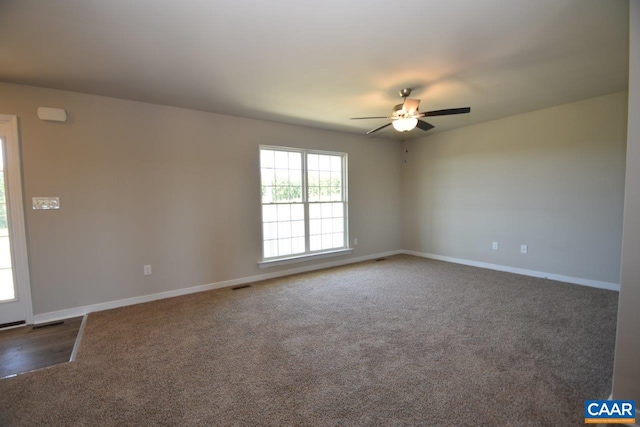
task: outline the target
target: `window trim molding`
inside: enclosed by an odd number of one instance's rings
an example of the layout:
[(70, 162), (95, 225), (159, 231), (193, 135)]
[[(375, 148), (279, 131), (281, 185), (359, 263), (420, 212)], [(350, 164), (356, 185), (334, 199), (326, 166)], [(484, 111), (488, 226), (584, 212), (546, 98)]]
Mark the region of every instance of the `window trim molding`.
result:
[(258, 262), (260, 268), (277, 265), (281, 265), (306, 261), (318, 258), (337, 256), (351, 253), (354, 249), (350, 247), (349, 230), (349, 222), (348, 167), (348, 153), (328, 150), (321, 150), (310, 148), (301, 148), (261, 144), (258, 147), (259, 168), (261, 171), (260, 154), (262, 150), (275, 150), (302, 153), (302, 183), (303, 187), (302, 202), (304, 206), (305, 218), (305, 248), (310, 248), (309, 215), (309, 208), (307, 174), (307, 154), (314, 154), (338, 156), (342, 157), (342, 189), (344, 209), (344, 246), (340, 248), (335, 248), (292, 255), (286, 255), (264, 259), (264, 223), (262, 215), (262, 208), (265, 204), (262, 201), (262, 177), (260, 174), (259, 193), (261, 210), (260, 214), (261, 258)]

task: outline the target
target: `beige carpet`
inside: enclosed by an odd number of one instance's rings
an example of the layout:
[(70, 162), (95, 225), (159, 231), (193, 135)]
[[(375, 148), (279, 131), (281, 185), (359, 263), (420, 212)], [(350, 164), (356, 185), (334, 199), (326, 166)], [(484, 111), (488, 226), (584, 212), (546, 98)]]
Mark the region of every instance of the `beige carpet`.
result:
[(258, 283), (247, 289), (211, 291), (89, 315), (77, 361), (0, 381), (0, 425), (242, 425), (361, 425), (498, 426), (583, 425), (583, 400), (608, 397), (611, 382), (618, 293), (407, 256), (396, 256), (380, 262), (370, 262)]

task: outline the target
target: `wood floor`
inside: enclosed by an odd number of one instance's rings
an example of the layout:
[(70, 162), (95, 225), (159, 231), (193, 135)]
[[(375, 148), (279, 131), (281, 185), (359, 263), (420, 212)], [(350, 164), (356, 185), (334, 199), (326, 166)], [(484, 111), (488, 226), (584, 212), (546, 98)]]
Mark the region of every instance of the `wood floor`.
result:
[(66, 320), (62, 323), (47, 325), (29, 326), (0, 331), (0, 378), (6, 377), (62, 363), (69, 362), (83, 318), (78, 317)]

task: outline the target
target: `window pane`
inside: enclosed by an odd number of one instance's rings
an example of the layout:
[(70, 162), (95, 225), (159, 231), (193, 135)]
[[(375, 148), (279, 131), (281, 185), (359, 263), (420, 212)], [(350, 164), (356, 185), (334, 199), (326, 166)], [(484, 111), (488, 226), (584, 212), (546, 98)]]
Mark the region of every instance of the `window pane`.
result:
[(0, 301), (11, 300), (15, 298), (15, 287), (13, 277), (13, 273), (12, 269), (8, 268), (9, 269), (0, 269)]
[(335, 172), (341, 173), (342, 167), (342, 158), (339, 156), (331, 156), (331, 170)]
[(286, 221), (290, 220), (290, 205), (288, 204), (281, 204), (277, 205), (277, 217), (278, 221)]
[(288, 158), (289, 168), (292, 169), (301, 170), (302, 166), (301, 153), (291, 152), (288, 153)]
[(322, 237), (322, 249), (328, 249), (333, 247), (333, 242), (332, 235), (330, 234), (323, 234)]
[(275, 240), (268, 240), (264, 242), (264, 258), (274, 257), (278, 255), (278, 250), (277, 241)]
[(278, 238), (281, 239), (286, 238), (290, 238), (291, 236), (291, 223), (287, 221), (288, 222), (278, 222), (277, 225)]
[(332, 224), (333, 220), (329, 218), (327, 219), (321, 219), (322, 223), (321, 225), (323, 234), (330, 233), (332, 232)]
[(281, 256), (286, 255), (290, 255), (291, 253), (291, 239), (279, 239), (278, 242), (278, 255)]
[(320, 235), (316, 236), (310, 236), (310, 250), (313, 251), (321, 250), (322, 248), (322, 240)]
[(273, 199), (273, 187), (269, 186), (263, 186), (262, 189), (262, 203), (272, 203)]
[(310, 170), (308, 174), (308, 185), (311, 186), (318, 186), (320, 185), (320, 181), (319, 172), (311, 170)]
[(304, 237), (305, 235), (305, 222), (303, 221), (293, 221), (291, 224), (291, 236), (294, 237)]
[(289, 193), (290, 201), (293, 202), (301, 202), (302, 200), (302, 187), (300, 186), (290, 186), (289, 189)]
[(294, 204), (296, 205), (291, 205), (291, 219), (294, 220), (304, 220), (304, 205), (302, 204)]
[(333, 232), (343, 232), (344, 230), (344, 220), (341, 218), (334, 218), (332, 221), (332, 228)]
[(330, 203), (323, 203), (322, 205), (321, 203), (322, 211), (322, 218), (330, 218), (334, 215), (332, 215), (333, 211), (332, 204)]
[(275, 169), (275, 185), (280, 186), (288, 186), (289, 184), (289, 170), (287, 169)]
[(274, 151), (272, 150), (261, 150), (260, 155), (260, 161), (261, 167), (269, 168), (273, 168), (274, 166)]
[[(308, 193), (307, 196), (309, 201), (318, 201), (319, 199), (320, 191), (319, 187), (320, 181), (319, 173), (315, 170), (309, 169), (307, 176)], [(313, 155), (316, 160), (317, 160), (317, 155)]]
[(277, 223), (276, 223), (270, 222), (272, 223), (264, 223), (263, 226), (263, 238), (266, 240), (276, 239), (278, 237), (277, 230)]
[(342, 200), (342, 179), (341, 174), (333, 172), (331, 174), (331, 200), (336, 200), (334, 201)]
[(288, 152), (286, 151), (275, 151), (275, 168), (288, 169), (289, 167), (288, 156)]
[[(5, 223), (4, 228), (0, 234), (0, 269), (7, 269), (11, 268), (11, 260), (10, 243)], [(0, 209), (4, 210), (6, 206), (0, 205)]]
[(321, 205), (316, 203), (312, 203), (314, 204), (309, 204), (309, 213), (310, 219), (316, 219), (321, 218)]
[(296, 254), (299, 253), (304, 253), (305, 251), (305, 241), (304, 237), (297, 237), (299, 238), (295, 238), (291, 239), (292, 245), (292, 253)]
[(333, 247), (342, 247), (344, 244), (344, 234), (342, 233), (334, 233), (332, 234), (333, 238)]
[(310, 229), (309, 233), (311, 236), (314, 235), (318, 235), (322, 233), (321, 222), (321, 220), (317, 219), (315, 220), (310, 220)]
[(326, 202), (324, 201), (330, 201), (331, 199), (330, 191), (329, 187), (323, 186), (325, 187), (320, 187), (320, 201)]
[(275, 177), (274, 173), (274, 169), (268, 168), (262, 168), (261, 173), (262, 185), (265, 186), (270, 186), (274, 184)]
[(318, 169), (322, 171), (330, 171), (331, 169), (331, 156), (325, 155), (319, 155), (319, 165)]
[(330, 187), (331, 185), (331, 173), (322, 171), (319, 174), (320, 186), (325, 187)]
[(277, 221), (277, 206), (275, 205), (266, 205), (264, 206), (263, 207), (263, 220), (264, 222)]
[(285, 203), (290, 202), (290, 190), (288, 186), (276, 186), (278, 187), (273, 187), (273, 202), (276, 203)]
[(295, 186), (300, 186), (301, 188), (302, 182), (302, 171), (296, 170), (290, 170), (289, 173), (289, 181), (290, 185)]
[(308, 154), (307, 157), (307, 169), (310, 171), (314, 170), (318, 170), (318, 157), (320, 157), (316, 154)]
[(344, 210), (343, 203), (333, 203), (332, 206), (332, 216), (335, 217), (343, 217), (344, 215)]
[(320, 187), (314, 186), (313, 187), (309, 187), (308, 194), (308, 201), (311, 202), (316, 202), (320, 200)]

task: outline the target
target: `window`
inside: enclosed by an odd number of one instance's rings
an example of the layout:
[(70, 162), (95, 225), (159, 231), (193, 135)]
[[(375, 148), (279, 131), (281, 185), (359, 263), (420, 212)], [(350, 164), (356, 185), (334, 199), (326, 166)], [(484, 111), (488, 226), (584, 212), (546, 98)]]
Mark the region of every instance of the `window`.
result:
[(279, 147), (263, 147), (260, 150), (263, 240), (263, 259), (268, 260), (302, 256), (345, 249), (348, 241), (347, 228), (346, 154)]

